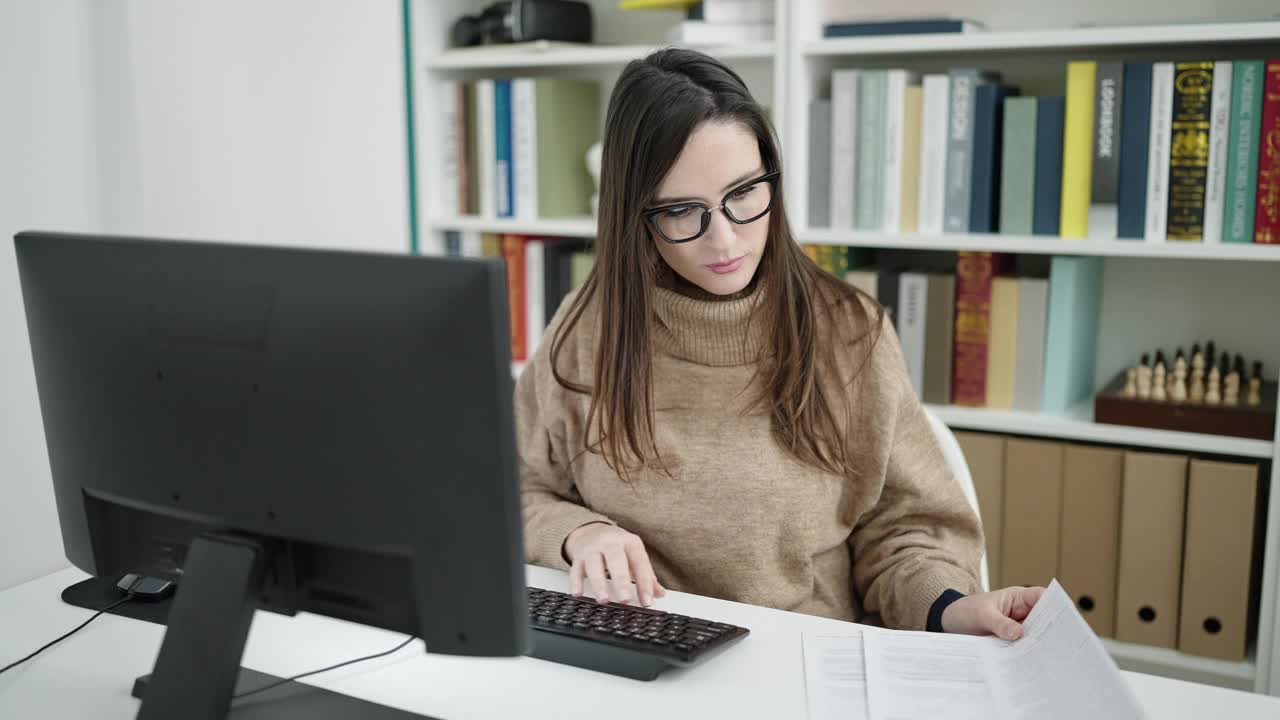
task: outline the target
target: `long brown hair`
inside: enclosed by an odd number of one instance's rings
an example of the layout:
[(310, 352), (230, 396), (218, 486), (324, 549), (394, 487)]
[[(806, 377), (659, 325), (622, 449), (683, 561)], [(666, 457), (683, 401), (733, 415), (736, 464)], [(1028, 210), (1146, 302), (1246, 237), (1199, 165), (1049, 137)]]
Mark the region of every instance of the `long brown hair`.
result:
[[(665, 265), (641, 216), (695, 128), (706, 121), (735, 123), (755, 134), (766, 172), (782, 169), (781, 155), (769, 121), (737, 73), (704, 53), (682, 49), (663, 49), (626, 65), (611, 94), (605, 125), (594, 267), (552, 339), (551, 361), (554, 378), (566, 389), (590, 394), (591, 402), (583, 432), (583, 447), (602, 452), (607, 463), (625, 477), (632, 462), (661, 464), (655, 440), (653, 404), (651, 321), (655, 288)], [(765, 377), (756, 407), (768, 407), (774, 439), (802, 462), (833, 472), (847, 472), (851, 466), (847, 432), (842, 432), (836, 413), (842, 410), (848, 419), (849, 404), (833, 397), (831, 388), (845, 386), (857, 377), (836, 378), (836, 352), (861, 343), (867, 356), (878, 339), (882, 310), (873, 300), (874, 318), (852, 286), (822, 270), (804, 254), (793, 238), (783, 204), (784, 175), (775, 186), (766, 244), (756, 276), (769, 289), (751, 315), (766, 317), (770, 327), (757, 373)], [(557, 368), (559, 352), (591, 301), (599, 304), (598, 343), (591, 387), (565, 380)], [(819, 343), (819, 313), (837, 330)], [(822, 372), (842, 381), (838, 386), (820, 382)], [(589, 437), (598, 429), (597, 442)]]

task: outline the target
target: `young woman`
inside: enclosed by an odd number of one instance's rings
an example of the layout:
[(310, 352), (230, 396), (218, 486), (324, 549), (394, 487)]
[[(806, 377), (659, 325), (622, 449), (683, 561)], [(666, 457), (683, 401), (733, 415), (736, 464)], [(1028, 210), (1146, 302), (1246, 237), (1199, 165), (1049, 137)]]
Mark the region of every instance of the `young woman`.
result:
[(535, 564), (569, 569), (575, 595), (588, 585), (600, 601), (650, 603), (668, 588), (789, 610), (895, 627), (1016, 637), (1043, 588), (1010, 588), (976, 595), (983, 540), (980, 524), (947, 466), (909, 379), (893, 328), (875, 300), (816, 267), (795, 243), (784, 212), (782, 162), (768, 120), (738, 75), (715, 60), (692, 50), (666, 49), (627, 65), (614, 88), (606, 118), (594, 269), (580, 291), (566, 299), (517, 384), (515, 401), (527, 556)]

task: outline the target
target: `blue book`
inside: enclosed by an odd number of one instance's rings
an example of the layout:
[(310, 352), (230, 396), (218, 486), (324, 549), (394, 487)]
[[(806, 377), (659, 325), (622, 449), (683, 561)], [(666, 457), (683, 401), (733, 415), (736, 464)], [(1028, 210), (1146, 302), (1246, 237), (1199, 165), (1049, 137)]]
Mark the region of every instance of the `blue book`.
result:
[(1131, 62), (1124, 65), (1121, 115), (1124, 121), (1121, 126), (1117, 234), (1120, 239), (1141, 239), (1145, 237), (1147, 178), (1151, 107), (1152, 73), (1153, 64), (1149, 62)]
[(444, 235), (446, 255), (452, 257), (458, 257), (462, 256), (462, 240), (460, 231), (445, 231)]
[(928, 18), (859, 22), (837, 23), (824, 25), (824, 37), (832, 38), (839, 37), (855, 37), (912, 34), (953, 33), (960, 33), (983, 29), (982, 24), (969, 20), (941, 17), (939, 18)]
[(1037, 235), (1059, 235), (1060, 223), (1063, 141), (1065, 110), (1065, 98), (1060, 96), (1038, 98), (1036, 130), (1035, 169), (1032, 232)]
[(1090, 399), (1094, 391), (1095, 358), (1101, 303), (1103, 259), (1098, 257), (1079, 257), (1055, 256), (1051, 262), (1049, 285), (1049, 302), (1045, 340), (1042, 412), (1061, 414)]
[(511, 91), (511, 80), (497, 79), (493, 81), (494, 97), (496, 180), (495, 198), (496, 202), (496, 213), (498, 217), (514, 217), (514, 185)]
[(1004, 99), (1007, 95), (1016, 95), (1018, 90), (995, 84), (979, 85), (976, 89), (973, 112), (973, 135), (970, 202), (969, 231), (975, 233), (996, 233), (999, 214), (999, 174), (1001, 163), (1001, 146)]

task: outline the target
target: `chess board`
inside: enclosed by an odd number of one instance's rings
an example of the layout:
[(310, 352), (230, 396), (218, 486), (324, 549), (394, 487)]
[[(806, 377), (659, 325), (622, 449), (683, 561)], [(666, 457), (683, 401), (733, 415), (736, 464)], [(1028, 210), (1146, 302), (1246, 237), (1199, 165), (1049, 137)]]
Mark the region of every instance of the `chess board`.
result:
[(1261, 391), (1261, 405), (1251, 407), (1243, 402), (1237, 405), (1210, 405), (1187, 402), (1175, 403), (1168, 400), (1160, 401), (1123, 396), (1126, 377), (1123, 372), (1094, 397), (1094, 416), (1095, 422), (1180, 431), (1223, 435), (1268, 440), (1274, 440), (1277, 393), (1277, 382), (1263, 381)]

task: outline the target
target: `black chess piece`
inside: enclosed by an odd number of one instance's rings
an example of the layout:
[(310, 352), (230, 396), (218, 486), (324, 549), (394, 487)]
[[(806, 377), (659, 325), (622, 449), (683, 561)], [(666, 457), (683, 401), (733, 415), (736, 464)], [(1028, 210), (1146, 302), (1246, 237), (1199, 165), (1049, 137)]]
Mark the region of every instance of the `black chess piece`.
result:
[(1150, 366), (1150, 356), (1146, 353), (1142, 353), (1140, 365), (1146, 367)]
[(1262, 363), (1256, 360), (1253, 364), (1253, 372), (1252, 377), (1257, 379), (1262, 380)]
[(1162, 350), (1157, 350), (1155, 358), (1155, 365), (1157, 366), (1164, 365), (1167, 369), (1168, 365), (1166, 362)]
[(1245, 370), (1246, 366), (1242, 355), (1238, 354), (1235, 357), (1234, 371), (1238, 373), (1242, 381), (1246, 378)]

